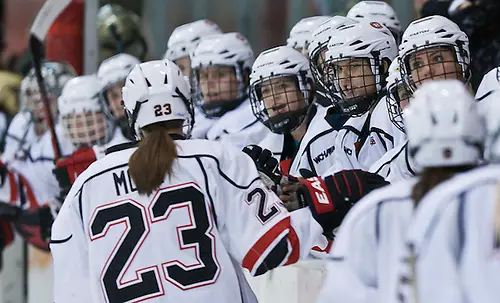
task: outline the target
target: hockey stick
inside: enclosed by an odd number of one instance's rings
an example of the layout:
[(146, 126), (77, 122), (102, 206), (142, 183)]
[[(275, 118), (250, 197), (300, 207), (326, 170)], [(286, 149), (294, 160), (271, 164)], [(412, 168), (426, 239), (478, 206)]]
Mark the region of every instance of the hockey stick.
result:
[(35, 74), (40, 91), (44, 110), (46, 117), (46, 122), (51, 135), (54, 154), (56, 160), (62, 156), (60, 147), (55, 128), (54, 117), (52, 117), (51, 108), (41, 71), (42, 62), (44, 58), (44, 40), (51, 26), (56, 19), (72, 1), (70, 0), (47, 0), (44, 4), (37, 16), (30, 30), (29, 47), (32, 57)]

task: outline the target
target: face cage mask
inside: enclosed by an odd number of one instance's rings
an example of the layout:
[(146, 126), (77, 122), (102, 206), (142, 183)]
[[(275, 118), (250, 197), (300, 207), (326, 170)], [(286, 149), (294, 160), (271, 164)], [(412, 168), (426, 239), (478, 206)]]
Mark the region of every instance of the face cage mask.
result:
[[(388, 112), (390, 120), (394, 125), (398, 129), (404, 133), (405, 133), (404, 121), (403, 116), (403, 110), (401, 106), (401, 101), (409, 101), (409, 95), (408, 98), (401, 99), (399, 93), (398, 89), (403, 85), (406, 90), (406, 84), (402, 81), (398, 81), (390, 86), (388, 90), (386, 100)], [(408, 90), (407, 92), (408, 96), (410, 93)]]
[(61, 118), (64, 128), (71, 141), (76, 148), (87, 147), (91, 147), (95, 145), (102, 146), (109, 142), (111, 139), (111, 124), (102, 111), (86, 111), (82, 113), (76, 113), (63, 116)]
[[(469, 66), (465, 60), (467, 54), (461, 46), (456, 46), (449, 44), (436, 44), (432, 45), (427, 45), (413, 48), (413, 50), (404, 57), (400, 59), (402, 64), (401, 73), (402, 78), (413, 94), (417, 88), (417, 83), (419, 83), (419, 87), (424, 81), (432, 80), (453, 79), (457, 79), (467, 84), (469, 81), (471, 76)], [(425, 61), (422, 66), (416, 66), (417, 62), (410, 58), (419, 51), (428, 49), (425, 53), (426, 63)], [(434, 62), (431, 60), (437, 60), (435, 52), (443, 59), (444, 55), (448, 52), (451, 52), (452, 59), (439, 62)], [(417, 71), (417, 69), (421, 69), (426, 66), (428, 67), (428, 74), (423, 71)], [(415, 80), (411, 73), (415, 70), (417, 74)], [(461, 66), (458, 68), (456, 67), (456, 63)], [(429, 57), (429, 53), (431, 53), (432, 57)], [(424, 56), (423, 54), (418, 57)]]
[[(187, 109), (188, 113), (188, 117), (184, 120), (182, 128), (184, 137), (188, 140), (191, 136), (191, 133), (195, 122), (194, 115), (194, 109), (191, 101), (176, 87), (175, 91), (178, 97), (182, 99)], [(141, 138), (139, 128), (136, 123), (139, 112), (142, 104), (148, 102), (148, 99), (142, 101), (137, 101), (134, 108), (132, 112), (124, 106), (125, 110), (125, 114), (129, 123), (130, 133), (133, 138), (138, 141), (142, 139)]]
[[(314, 94), (311, 81), (306, 78), (304, 71), (297, 75), (281, 75), (262, 78), (251, 87), (250, 94), (251, 107), (254, 114), (260, 121), (274, 133), (281, 134), (286, 134), (291, 132), (301, 125), (305, 118), (309, 106)], [(292, 80), (294, 89), (288, 91), (285, 80)], [(268, 95), (272, 102), (271, 106), (267, 107), (264, 100), (264, 95)], [(298, 99), (292, 100), (287, 99), (290, 93), (294, 94)], [(270, 116), (270, 111), (276, 111), (275, 115)], [(266, 81), (268, 83), (263, 85)], [(278, 100), (282, 102), (275, 102)]]
[[(116, 122), (124, 117), (126, 121), (125, 113), (122, 118), (116, 118), (111, 109), (110, 99), (109, 101), (108, 98), (108, 93), (107, 95), (108, 90), (118, 85), (122, 82), (123, 84), (119, 90), (121, 95), (121, 89), (124, 85), (125, 78), (123, 78), (103, 88), (102, 96), (103, 97), (98, 99), (101, 103), (105, 114), (111, 121)], [(120, 101), (122, 98), (121, 96)]]
[[(376, 102), (382, 89), (385, 85), (385, 75), (381, 76), (381, 63), (378, 54), (374, 54), (372, 58), (357, 58), (353, 57), (331, 58), (327, 59), (319, 68), (324, 72), (325, 83), (334, 83), (327, 89), (329, 97), (343, 115), (353, 117), (357, 117), (361, 116), (369, 110)], [(369, 65), (372, 74), (365, 74), (365, 68), (368, 64), (365, 60), (369, 60)], [(341, 73), (340, 67), (348, 71), (349, 75), (346, 76)], [(373, 77), (373, 84), (367, 82), (367, 77)], [(362, 73), (357, 75), (352, 75), (354, 69)], [(341, 67), (339, 62), (348, 62)], [(358, 60), (363, 60), (361, 65)]]
[[(192, 70), (194, 76), (192, 77), (193, 81), (193, 99), (196, 106), (198, 106), (205, 116), (212, 118), (217, 118), (221, 117), (226, 113), (237, 108), (248, 96), (248, 85), (244, 79), (242, 63), (241, 62), (233, 67), (236, 77), (237, 90), (232, 90), (234, 83), (229, 80), (229, 90), (221, 90), (220, 86), (225, 83), (218, 80), (210, 81), (216, 83), (217, 88), (210, 93), (211, 87), (208, 88), (210, 94), (214, 93), (218, 95), (212, 97), (219, 98), (219, 100), (206, 100), (201, 88), (200, 73), (201, 66)], [(208, 65), (217, 68), (226, 66)], [(219, 70), (217, 72), (219, 80), (220, 79)], [(236, 99), (230, 96), (236, 94)], [(208, 96), (208, 99), (213, 96)]]
[[(24, 106), (25, 110), (29, 113), (32, 120), (34, 124), (34, 130), (36, 135), (39, 136), (43, 135), (47, 131), (47, 127), (45, 119), (45, 114), (46, 116), (44, 105), (41, 99), (41, 95), (38, 93), (33, 93), (35, 94), (30, 94), (25, 97), (26, 102)], [(50, 113), (54, 119), (56, 119), (58, 110), (57, 107), (57, 99), (54, 95), (50, 94), (48, 96), (50, 107)]]

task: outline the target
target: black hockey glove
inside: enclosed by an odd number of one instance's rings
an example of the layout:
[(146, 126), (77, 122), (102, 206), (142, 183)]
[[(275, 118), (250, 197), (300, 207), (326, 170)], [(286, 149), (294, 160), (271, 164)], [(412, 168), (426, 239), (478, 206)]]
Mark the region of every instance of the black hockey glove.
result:
[(323, 179), (320, 177), (315, 177), (307, 179), (300, 179), (301, 185), (297, 191), (297, 199), (301, 207), (309, 206), (313, 216), (318, 223), (322, 226), (325, 232), (331, 232), (340, 225), (345, 216), (352, 206), (366, 194), (375, 189), (390, 184), (379, 175), (360, 170), (344, 170)]
[(248, 145), (242, 150), (251, 157), (255, 164), (262, 180), (266, 186), (276, 192), (276, 186), (280, 184), (282, 177), (282, 175), (279, 170), (279, 164), (278, 160), (273, 157), (271, 151), (267, 149), (263, 149), (259, 146), (255, 145)]

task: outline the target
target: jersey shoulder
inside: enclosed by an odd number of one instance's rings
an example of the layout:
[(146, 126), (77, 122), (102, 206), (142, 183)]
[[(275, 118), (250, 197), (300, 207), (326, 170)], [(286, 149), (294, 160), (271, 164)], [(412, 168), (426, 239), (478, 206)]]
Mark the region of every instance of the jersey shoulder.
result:
[(373, 191), (368, 194), (355, 204), (353, 208), (349, 212), (344, 222), (348, 222), (362, 216), (387, 202), (406, 202), (411, 200), (411, 195), (412, 189), (417, 180), (416, 178), (410, 178), (412, 179), (402, 180)]

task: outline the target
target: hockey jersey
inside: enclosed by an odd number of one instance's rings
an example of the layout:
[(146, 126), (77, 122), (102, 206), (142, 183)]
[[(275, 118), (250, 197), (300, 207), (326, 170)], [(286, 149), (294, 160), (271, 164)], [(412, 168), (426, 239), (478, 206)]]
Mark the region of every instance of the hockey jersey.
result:
[(249, 100), (245, 100), (242, 104), (235, 109), (226, 113), (220, 118), (214, 121), (208, 132), (207, 130), (206, 138), (210, 140), (214, 140), (228, 143), (241, 150), (246, 146), (252, 144), (259, 144), (270, 131), (261, 123), (257, 119), (252, 112), (251, 105)]
[(322, 229), (313, 219), (308, 209), (288, 213), (276, 195), (265, 188), (250, 157), (228, 145), (204, 140), (176, 140), (178, 158), (174, 163), (172, 177), (167, 177), (159, 189), (151, 195), (139, 195), (128, 172), (128, 160), (136, 148), (132, 147), (110, 153), (90, 166), (76, 181), (66, 199), (52, 228), (51, 250), (54, 260), (55, 286), (55, 302), (130, 302), (139, 300), (149, 302), (206, 302), (208, 297), (213, 302), (257, 302), (248, 285), (241, 275), (241, 267), (246, 268), (253, 275), (259, 275), (277, 266), (291, 264), (308, 255)]
[(403, 240), (411, 220), (413, 209), (413, 202), (411, 198), (411, 191), (416, 179), (402, 181), (374, 191), (369, 194), (357, 203), (346, 216), (336, 235), (334, 244), (329, 256), (328, 272), (320, 294), (318, 302), (331, 302), (333, 297), (338, 302), (362, 303), (377, 302), (387, 302), (384, 298), (391, 297), (395, 292), (398, 273), (399, 258), (402, 254), (403, 248)]
[(500, 165), (489, 165), (458, 175), (436, 187), (421, 200), (405, 239), (405, 253), (400, 262), (400, 274), (397, 296), (406, 302), (417, 297), (422, 302), (497, 302), (500, 295), (500, 262), (498, 257), (500, 253), (499, 232), (499, 193)]
[(39, 139), (35, 134), (31, 117), (30, 113), (26, 111), (19, 111), (14, 117), (9, 125), (5, 139), (5, 146), (4, 151), (2, 155), (2, 162), (8, 164), (16, 158), (22, 158), (26, 156), (26, 153), (30, 145), (35, 142)]
[(394, 147), (394, 138), (392, 134), (393, 126), (388, 116), (386, 103), (382, 99), (372, 110), (359, 117), (353, 117), (348, 120), (339, 131), (335, 143), (334, 164), (324, 175), (331, 175), (341, 170), (356, 169), (360, 169), (368, 171), (372, 165), (382, 157), (386, 152)]

